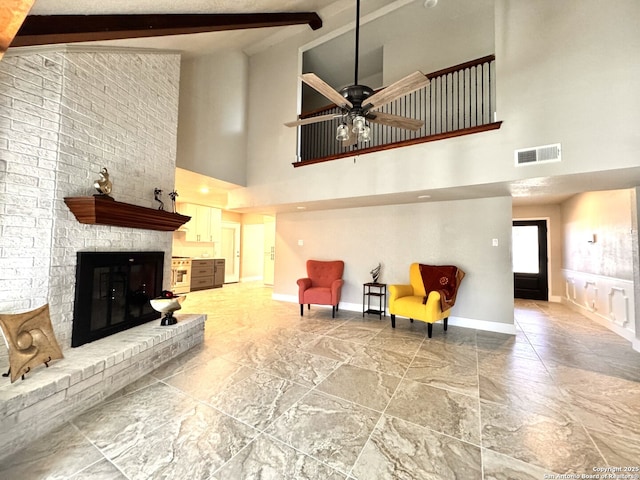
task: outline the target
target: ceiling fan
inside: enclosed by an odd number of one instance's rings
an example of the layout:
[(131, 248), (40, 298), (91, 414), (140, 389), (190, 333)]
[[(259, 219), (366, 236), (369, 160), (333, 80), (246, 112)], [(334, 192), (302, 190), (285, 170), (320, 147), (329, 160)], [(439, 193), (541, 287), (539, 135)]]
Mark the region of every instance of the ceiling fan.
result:
[(377, 92), (367, 86), (358, 84), (359, 31), (360, 23), (360, 0), (357, 0), (356, 11), (355, 42), (355, 67), (354, 84), (343, 88), (339, 92), (329, 85), (313, 73), (301, 74), (300, 79), (342, 109), (340, 114), (335, 113), (316, 116), (285, 123), (289, 128), (341, 118), (341, 122), (336, 131), (336, 139), (342, 142), (343, 146), (347, 147), (355, 144), (359, 141), (366, 142), (370, 140), (370, 128), (367, 121), (393, 127), (417, 131), (424, 125), (424, 121), (377, 111), (383, 106), (403, 96), (413, 92), (428, 85), (430, 80), (421, 72), (417, 71), (405, 77)]

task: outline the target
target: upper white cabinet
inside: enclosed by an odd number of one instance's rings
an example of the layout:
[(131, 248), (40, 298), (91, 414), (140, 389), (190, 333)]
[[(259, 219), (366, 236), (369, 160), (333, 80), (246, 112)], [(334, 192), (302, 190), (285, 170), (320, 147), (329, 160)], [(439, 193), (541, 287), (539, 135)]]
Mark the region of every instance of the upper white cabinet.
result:
[(180, 213), (191, 217), (191, 220), (184, 225), (182, 229), (186, 231), (186, 240), (192, 242), (219, 242), (221, 238), (221, 223), (222, 213), (221, 209), (200, 205), (186, 203), (182, 203), (177, 206)]

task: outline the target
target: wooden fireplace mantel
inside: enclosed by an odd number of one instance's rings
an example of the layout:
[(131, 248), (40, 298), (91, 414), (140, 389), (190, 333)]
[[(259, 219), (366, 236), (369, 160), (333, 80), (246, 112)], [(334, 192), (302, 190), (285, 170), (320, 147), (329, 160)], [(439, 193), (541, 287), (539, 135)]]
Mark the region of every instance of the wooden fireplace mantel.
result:
[(118, 226), (163, 231), (176, 231), (180, 226), (189, 221), (191, 217), (156, 209), (139, 206), (116, 201), (107, 196), (96, 195), (84, 197), (65, 197), (64, 201), (80, 223)]

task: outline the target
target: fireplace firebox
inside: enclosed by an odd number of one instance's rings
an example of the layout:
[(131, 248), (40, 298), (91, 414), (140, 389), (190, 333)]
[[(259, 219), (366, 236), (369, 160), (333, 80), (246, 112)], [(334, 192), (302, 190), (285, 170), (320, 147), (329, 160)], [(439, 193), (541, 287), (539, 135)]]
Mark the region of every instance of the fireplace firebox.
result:
[(163, 279), (164, 252), (77, 252), (75, 299), (71, 346), (76, 347), (130, 328), (160, 317), (160, 313), (154, 310), (150, 304), (150, 299), (161, 295)]

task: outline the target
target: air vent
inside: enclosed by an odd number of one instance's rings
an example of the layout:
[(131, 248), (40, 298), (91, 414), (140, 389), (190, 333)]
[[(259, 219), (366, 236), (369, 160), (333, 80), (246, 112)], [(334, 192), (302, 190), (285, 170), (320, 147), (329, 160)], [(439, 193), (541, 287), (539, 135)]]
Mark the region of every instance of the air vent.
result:
[(515, 160), (516, 166), (533, 164), (547, 162), (555, 162), (561, 160), (561, 144), (552, 144), (554, 145), (549, 145), (523, 149), (517, 150), (515, 152)]

